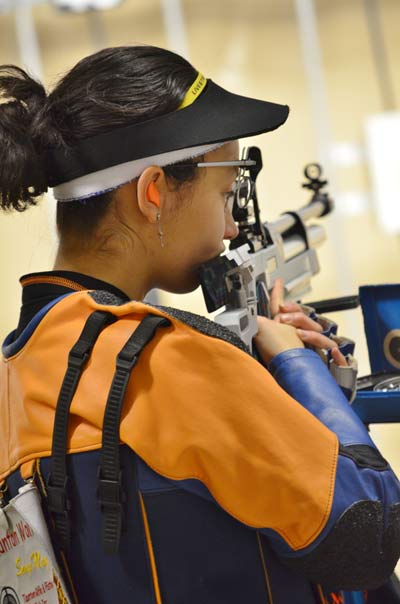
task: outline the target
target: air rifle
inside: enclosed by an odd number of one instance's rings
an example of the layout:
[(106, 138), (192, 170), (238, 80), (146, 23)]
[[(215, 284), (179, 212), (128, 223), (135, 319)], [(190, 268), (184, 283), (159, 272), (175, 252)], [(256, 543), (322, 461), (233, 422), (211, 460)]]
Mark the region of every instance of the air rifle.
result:
[(317, 164), (307, 164), (304, 173), (308, 181), (302, 186), (312, 190), (312, 197), (309, 203), (296, 211), (285, 212), (274, 222), (262, 222), (257, 196), (256, 179), (262, 168), (261, 150), (257, 147), (251, 147), (244, 151), (243, 160), (253, 160), (253, 165), (241, 170), (238, 181), (238, 189), (233, 208), (233, 217), (239, 228), (239, 235), (231, 242), (229, 252), (202, 265), (200, 272), (201, 283), (207, 309), (211, 313), (225, 306), (225, 310), (213, 318), (216, 322), (233, 330), (252, 350), (252, 340), (257, 331), (257, 315), (270, 317), (269, 296), (276, 279), (282, 277), (284, 284), (285, 299), (298, 301), (311, 290), (311, 277), (320, 271), (316, 249), (326, 239), (325, 230), (321, 225), (306, 224), (312, 219), (327, 215), (333, 208), (333, 202), (327, 193), (320, 191), (328, 182), (321, 179), (321, 167)]
[[(202, 265), (200, 272), (201, 284), (208, 312), (213, 312), (225, 307), (213, 320), (230, 329), (240, 337), (257, 358), (252, 341), (258, 330), (257, 315), (270, 317), (269, 295), (277, 278), (283, 278), (285, 299), (298, 301), (311, 290), (311, 277), (320, 271), (316, 250), (327, 237), (322, 225), (308, 224), (310, 220), (322, 217), (331, 212), (334, 206), (332, 199), (323, 190), (327, 183), (318, 164), (308, 164), (303, 172), (307, 180), (302, 186), (312, 191), (312, 196), (308, 204), (295, 211), (284, 212), (276, 221), (261, 222), (255, 181), (262, 168), (261, 150), (254, 146), (244, 151), (243, 158), (253, 164), (240, 172), (232, 216), (239, 226), (239, 235), (231, 242), (229, 252)], [(391, 284), (382, 286), (363, 286), (358, 295), (310, 303), (302, 309), (314, 319), (316, 314), (356, 308), (361, 304), (363, 310), (366, 334), (373, 375), (357, 379), (357, 366), (353, 358), (354, 344), (351, 340), (336, 337), (337, 325), (324, 317), (318, 317), (326, 335), (333, 337), (350, 363), (349, 367), (336, 367), (328, 352), (319, 351), (335, 378), (353, 402), (355, 409), (365, 423), (400, 421), (400, 285)]]

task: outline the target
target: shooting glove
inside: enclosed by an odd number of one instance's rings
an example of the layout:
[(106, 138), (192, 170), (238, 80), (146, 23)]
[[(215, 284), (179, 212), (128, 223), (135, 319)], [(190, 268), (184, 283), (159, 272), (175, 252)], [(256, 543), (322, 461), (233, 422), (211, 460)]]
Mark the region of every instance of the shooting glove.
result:
[(330, 350), (317, 348), (310, 346), (306, 346), (315, 350), (329, 369), (332, 375), (351, 404), (356, 396), (358, 366), (357, 361), (353, 356), (355, 345), (354, 341), (344, 337), (337, 336), (338, 325), (329, 319), (321, 315), (317, 315), (314, 308), (306, 305), (301, 305), (302, 311), (313, 320), (319, 323), (323, 329), (322, 335), (328, 337), (337, 343), (340, 351), (346, 359), (348, 367), (337, 366), (332, 357)]

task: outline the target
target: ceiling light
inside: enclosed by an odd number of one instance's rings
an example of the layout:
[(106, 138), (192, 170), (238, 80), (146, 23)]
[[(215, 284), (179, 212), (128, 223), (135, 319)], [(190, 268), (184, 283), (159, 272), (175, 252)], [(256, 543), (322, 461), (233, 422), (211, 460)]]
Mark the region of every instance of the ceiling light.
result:
[(93, 10), (105, 10), (114, 8), (121, 4), (122, 0), (51, 0), (52, 4), (58, 9), (76, 13), (80, 13)]

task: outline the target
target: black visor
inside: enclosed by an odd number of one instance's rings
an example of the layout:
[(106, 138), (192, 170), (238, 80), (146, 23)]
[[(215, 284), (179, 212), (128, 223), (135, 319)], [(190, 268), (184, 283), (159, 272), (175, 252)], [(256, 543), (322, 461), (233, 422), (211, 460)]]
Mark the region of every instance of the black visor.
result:
[(233, 140), (274, 130), (286, 121), (289, 111), (288, 106), (254, 99), (233, 94), (208, 80), (206, 88), (192, 104), (182, 109), (142, 122), (120, 128), (88, 139), (83, 139), (71, 149), (49, 149), (45, 154), (45, 163), (49, 186), (53, 187), (94, 172), (127, 162), (186, 148)]

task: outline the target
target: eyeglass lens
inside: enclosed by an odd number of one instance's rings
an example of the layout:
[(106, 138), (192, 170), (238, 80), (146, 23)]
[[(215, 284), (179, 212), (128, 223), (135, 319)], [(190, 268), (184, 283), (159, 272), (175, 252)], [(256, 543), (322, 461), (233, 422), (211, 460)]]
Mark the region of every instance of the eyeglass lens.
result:
[(235, 197), (237, 206), (241, 208), (245, 208), (251, 198), (252, 191), (252, 187), (250, 177), (246, 175), (244, 170), (241, 169), (238, 176), (236, 180), (235, 189)]

